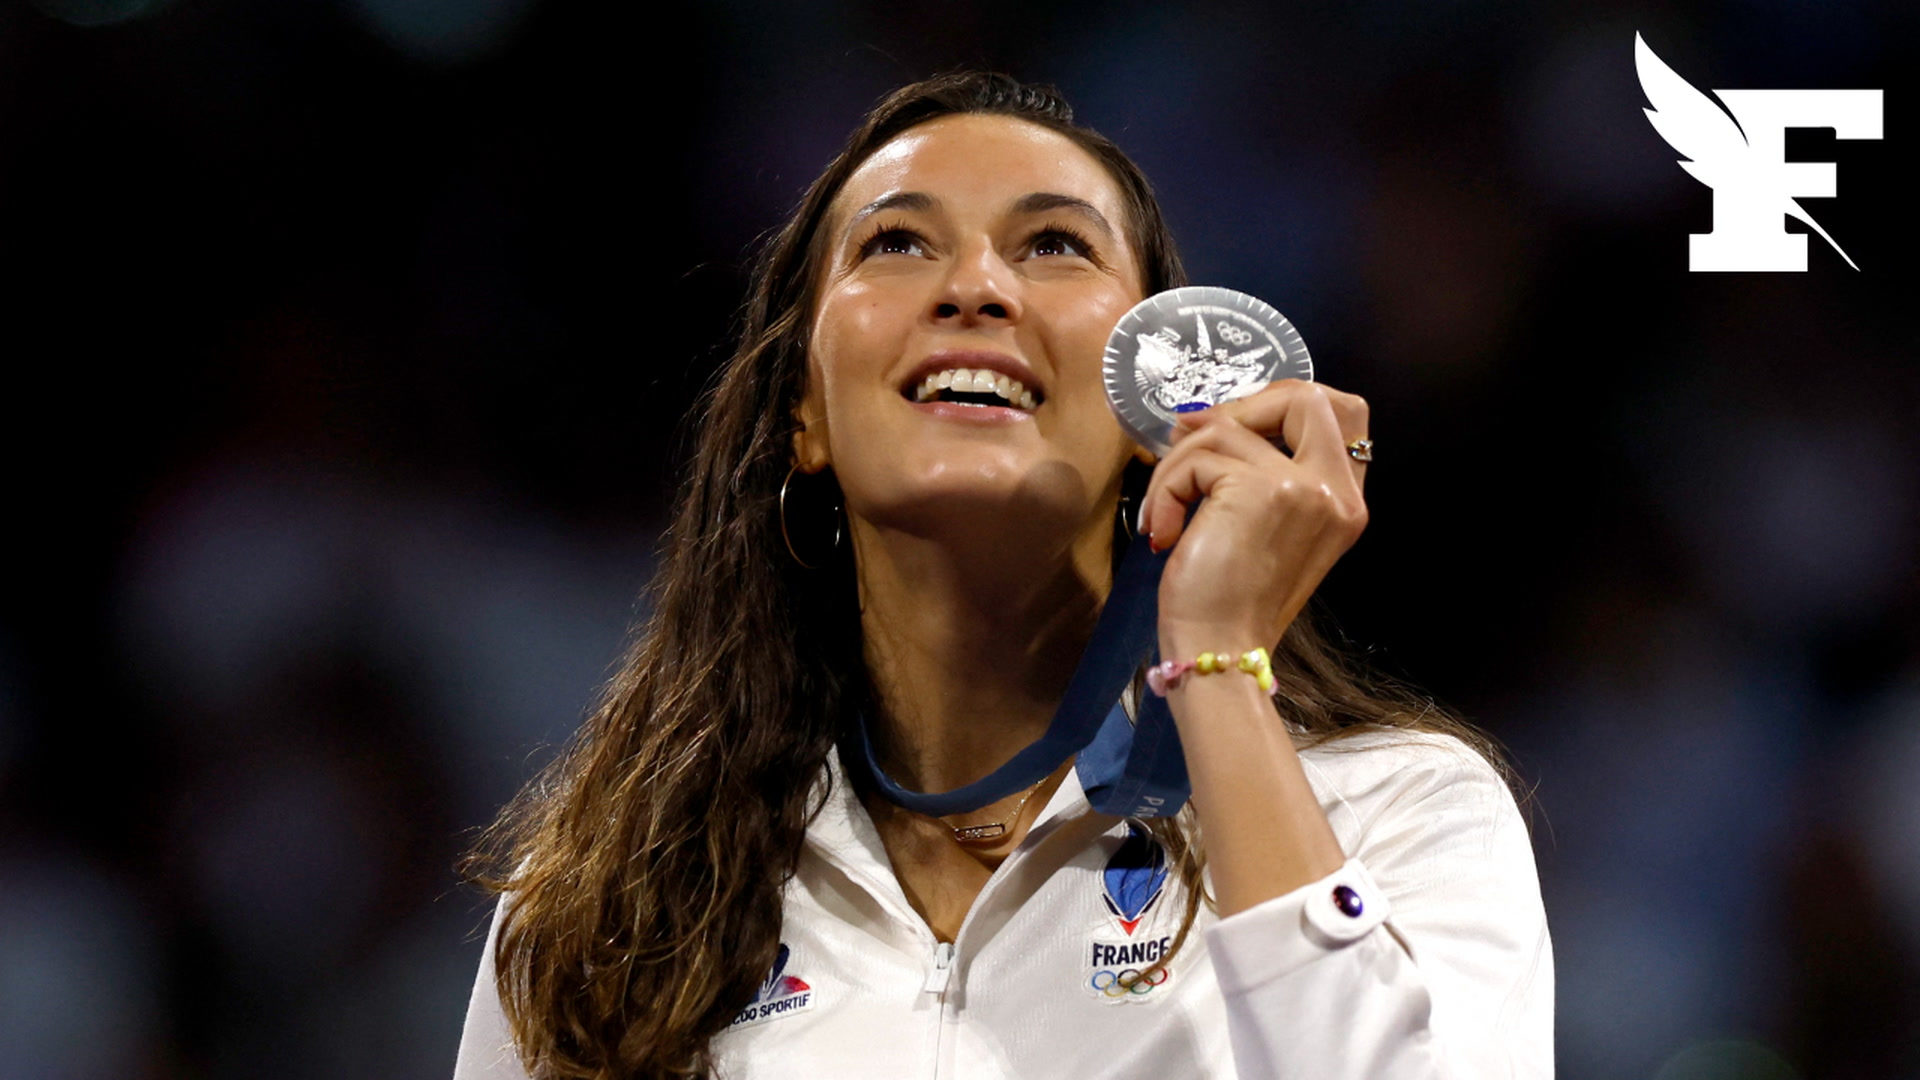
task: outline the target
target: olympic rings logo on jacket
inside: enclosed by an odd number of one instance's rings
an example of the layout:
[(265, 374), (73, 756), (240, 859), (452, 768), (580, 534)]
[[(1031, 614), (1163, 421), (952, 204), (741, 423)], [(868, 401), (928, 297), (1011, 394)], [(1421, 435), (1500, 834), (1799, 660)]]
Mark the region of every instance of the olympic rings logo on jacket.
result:
[(1140, 970), (1129, 968), (1117, 973), (1108, 969), (1095, 971), (1090, 978), (1089, 984), (1092, 989), (1109, 998), (1120, 998), (1130, 995), (1144, 995), (1151, 992), (1153, 988), (1165, 983), (1171, 973), (1163, 967), (1145, 978)]

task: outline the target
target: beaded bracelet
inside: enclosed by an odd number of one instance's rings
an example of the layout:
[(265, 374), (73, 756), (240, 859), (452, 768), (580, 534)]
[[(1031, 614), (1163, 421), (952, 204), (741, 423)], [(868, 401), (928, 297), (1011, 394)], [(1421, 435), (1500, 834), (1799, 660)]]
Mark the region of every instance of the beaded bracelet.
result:
[(1274, 685), (1270, 659), (1267, 648), (1259, 647), (1241, 654), (1236, 661), (1229, 653), (1202, 652), (1194, 661), (1164, 661), (1149, 668), (1146, 675), (1149, 688), (1158, 696), (1165, 697), (1169, 691), (1178, 687), (1188, 673), (1209, 674), (1227, 671), (1231, 666), (1254, 676), (1262, 691), (1271, 693)]

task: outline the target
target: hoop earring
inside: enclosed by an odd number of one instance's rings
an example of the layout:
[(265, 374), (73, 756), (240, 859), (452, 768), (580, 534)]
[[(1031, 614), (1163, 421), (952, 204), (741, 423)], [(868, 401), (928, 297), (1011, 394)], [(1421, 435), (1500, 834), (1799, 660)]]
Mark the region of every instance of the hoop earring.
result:
[[(783, 540), (791, 557), (801, 567), (808, 570), (819, 569), (817, 565), (808, 562), (799, 555), (793, 544), (787, 521), (787, 498), (788, 488), (799, 467), (795, 462), (783, 481), (778, 498), (778, 518)], [(838, 550), (844, 537), (842, 507), (836, 502), (833, 507), (834, 517), (834, 537), (829, 551)]]
[(1122, 484), (1116, 508), (1118, 534), (1130, 541), (1138, 537), (1138, 515), (1151, 475), (1150, 467), (1137, 466), (1130, 462), (1123, 474)]

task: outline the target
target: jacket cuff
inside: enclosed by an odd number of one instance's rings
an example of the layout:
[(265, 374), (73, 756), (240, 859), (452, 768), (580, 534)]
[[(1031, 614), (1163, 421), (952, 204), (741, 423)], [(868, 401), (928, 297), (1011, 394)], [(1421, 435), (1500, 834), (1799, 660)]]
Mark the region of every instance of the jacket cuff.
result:
[(1350, 858), (1340, 869), (1322, 879), (1228, 917), (1207, 930), (1206, 939), (1218, 981), (1226, 993), (1245, 992), (1279, 978), (1312, 961), (1361, 939), (1390, 916), (1390, 903), (1358, 858)]

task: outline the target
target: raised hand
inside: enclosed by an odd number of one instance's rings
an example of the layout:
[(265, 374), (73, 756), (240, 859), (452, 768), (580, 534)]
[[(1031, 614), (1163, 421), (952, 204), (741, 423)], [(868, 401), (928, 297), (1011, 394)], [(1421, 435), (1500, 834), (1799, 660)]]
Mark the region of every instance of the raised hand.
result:
[[(1242, 650), (1275, 644), (1339, 557), (1357, 540), (1369, 518), (1363, 492), (1366, 466), (1349, 453), (1349, 445), (1368, 435), (1368, 406), (1362, 398), (1317, 383), (1283, 379), (1245, 398), (1179, 417), (1172, 450), (1157, 464), (1143, 504), (1142, 526), (1156, 550), (1174, 549), (1163, 575), (1159, 595), (1163, 655), (1183, 655), (1188, 648)], [(1186, 507), (1204, 499), (1190, 522)]]

